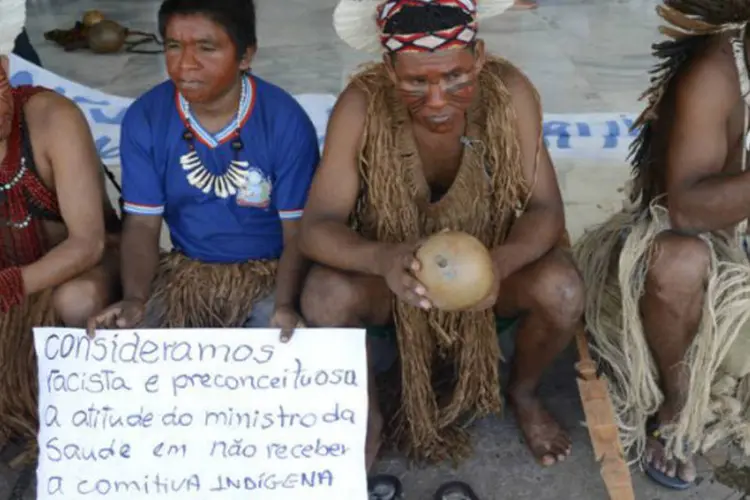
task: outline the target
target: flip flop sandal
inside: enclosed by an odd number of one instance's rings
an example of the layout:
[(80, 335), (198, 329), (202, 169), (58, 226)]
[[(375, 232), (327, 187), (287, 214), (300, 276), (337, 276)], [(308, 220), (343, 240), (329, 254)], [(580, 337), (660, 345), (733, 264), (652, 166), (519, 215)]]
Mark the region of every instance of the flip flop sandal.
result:
[[(648, 477), (660, 485), (667, 488), (675, 490), (686, 490), (693, 486), (694, 482), (687, 482), (677, 476), (672, 477), (667, 475), (654, 467), (651, 463), (645, 463), (645, 471)], [(648, 420), (646, 427), (648, 436), (658, 442), (663, 446), (666, 446), (666, 441), (661, 434), (661, 427), (655, 416)]]
[(403, 491), (402, 484), (397, 477), (390, 475), (378, 475), (368, 478), (368, 500), (398, 500), (404, 498), (402, 497)]
[(433, 498), (435, 500), (479, 500), (479, 498), (469, 485), (460, 481), (453, 481), (444, 484), (438, 489)]

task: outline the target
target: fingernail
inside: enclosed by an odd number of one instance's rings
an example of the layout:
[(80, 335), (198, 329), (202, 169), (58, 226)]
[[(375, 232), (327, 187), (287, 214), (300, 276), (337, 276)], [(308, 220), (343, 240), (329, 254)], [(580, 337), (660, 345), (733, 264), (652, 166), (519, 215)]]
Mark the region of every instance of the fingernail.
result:
[(425, 309), (430, 309), (431, 306), (429, 302), (427, 301), (421, 301), (420, 306)]
[(423, 295), (425, 292), (426, 291), (425, 288), (421, 286), (417, 286), (415, 289), (415, 293), (420, 294), (418, 295)]

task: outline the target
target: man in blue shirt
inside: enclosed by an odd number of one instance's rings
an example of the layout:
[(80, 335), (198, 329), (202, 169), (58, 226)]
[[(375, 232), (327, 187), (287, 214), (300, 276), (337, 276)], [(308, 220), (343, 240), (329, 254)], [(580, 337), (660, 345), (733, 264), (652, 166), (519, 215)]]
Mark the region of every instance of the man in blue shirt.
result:
[[(125, 221), (122, 248), (123, 300), (91, 320), (91, 327), (127, 328), (137, 325), (152, 327), (278, 327), (288, 332), (301, 323), (297, 305), (300, 286), (306, 268), (296, 245), (297, 229), (319, 155), (316, 129), (300, 105), (285, 91), (248, 73), (256, 49), (255, 12), (252, 0), (165, 0), (159, 12), (159, 30), (165, 41), (166, 64), (170, 79), (141, 96), (129, 109), (122, 124), (121, 151)], [(166, 221), (175, 250), (160, 257), (158, 244), (162, 220)]]

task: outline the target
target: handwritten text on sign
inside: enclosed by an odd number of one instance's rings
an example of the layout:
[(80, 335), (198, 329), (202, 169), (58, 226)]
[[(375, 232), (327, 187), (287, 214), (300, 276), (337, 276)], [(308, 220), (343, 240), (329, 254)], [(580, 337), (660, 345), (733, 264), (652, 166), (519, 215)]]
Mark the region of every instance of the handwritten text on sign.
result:
[(277, 330), (173, 330), (101, 331), (93, 340), (77, 329), (41, 328), (34, 331), (39, 364), (40, 408), (38, 499), (87, 498), (142, 499), (168, 497), (172, 499), (290, 499), (366, 498), (364, 451), (367, 413), (367, 378), (364, 330), (313, 329), (297, 331), (291, 343), (280, 345)]

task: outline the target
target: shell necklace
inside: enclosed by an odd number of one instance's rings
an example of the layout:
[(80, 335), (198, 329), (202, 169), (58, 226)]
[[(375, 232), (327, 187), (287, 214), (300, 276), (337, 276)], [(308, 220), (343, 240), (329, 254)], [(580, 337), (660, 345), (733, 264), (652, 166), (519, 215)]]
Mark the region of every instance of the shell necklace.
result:
[(239, 154), (244, 147), (240, 134), (240, 112), (246, 99), (248, 98), (250, 85), (247, 77), (243, 75), (241, 93), (237, 112), (234, 118), (234, 136), (231, 143), (233, 158), (223, 174), (214, 174), (207, 169), (195, 149), (195, 132), (190, 122), (193, 118), (187, 101), (180, 95), (180, 104), (183, 114), (186, 118), (183, 139), (187, 142), (189, 151), (180, 157), (181, 168), (186, 172), (186, 177), (189, 184), (206, 194), (213, 194), (219, 198), (225, 199), (237, 194), (246, 181), (249, 165), (248, 161), (239, 161)]

